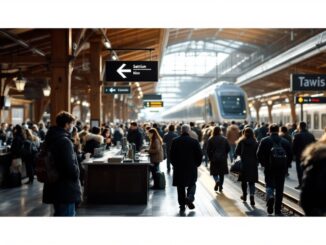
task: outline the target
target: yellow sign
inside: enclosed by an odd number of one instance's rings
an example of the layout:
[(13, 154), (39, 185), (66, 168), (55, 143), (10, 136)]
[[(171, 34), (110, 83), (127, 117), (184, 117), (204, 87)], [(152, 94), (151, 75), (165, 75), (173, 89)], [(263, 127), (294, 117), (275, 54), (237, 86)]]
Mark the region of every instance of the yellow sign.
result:
[(163, 101), (146, 101), (148, 102), (144, 102), (144, 107), (152, 107), (150, 108), (157, 107), (155, 108), (159, 107), (163, 107)]

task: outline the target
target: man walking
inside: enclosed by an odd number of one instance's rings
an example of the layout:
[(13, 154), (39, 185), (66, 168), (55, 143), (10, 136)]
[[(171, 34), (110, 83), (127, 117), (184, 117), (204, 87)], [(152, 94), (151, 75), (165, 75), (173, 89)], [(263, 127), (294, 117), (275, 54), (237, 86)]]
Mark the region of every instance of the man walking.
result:
[[(292, 160), (292, 153), (291, 148), (289, 142), (282, 138), (278, 134), (279, 130), (279, 126), (275, 124), (271, 124), (269, 128), (270, 135), (262, 139), (258, 147), (257, 154), (258, 159), (261, 164), (264, 168), (265, 180), (266, 186), (266, 190), (267, 210), (268, 214), (272, 214), (274, 210), (275, 215), (282, 215), (281, 211), (281, 207), (283, 196), (285, 178), (287, 171), (287, 167), (291, 164)], [(274, 196), (274, 189), (275, 191), (275, 199)]]
[(49, 204), (53, 204), (54, 208), (54, 216), (75, 216), (75, 205), (81, 201), (81, 188), (79, 178), (80, 172), (76, 155), (74, 151), (74, 147), (70, 137), (74, 124), (75, 119), (69, 112), (61, 111), (56, 117), (56, 126), (50, 128), (46, 136), (45, 141), (46, 147), (51, 154), (55, 170), (57, 177), (50, 182), (48, 181), (44, 182), (43, 197), (43, 202)]
[[(190, 130), (190, 126), (186, 124), (181, 126), (181, 136), (173, 140), (170, 153), (171, 163), (174, 167), (173, 176), (173, 186), (177, 186), (178, 198), (178, 202), (180, 206), (180, 212), (185, 212), (185, 205), (187, 205), (189, 209), (194, 209), (195, 207), (193, 203), (195, 199), (196, 186), (197, 176), (197, 168), (200, 166), (202, 158), (202, 154), (199, 142), (189, 136)], [(185, 192), (187, 187), (187, 193)]]
[(168, 131), (169, 129), (168, 133), (165, 134), (163, 138), (163, 142), (164, 142), (166, 146), (166, 150), (167, 158), (166, 160), (167, 164), (167, 169), (168, 173), (170, 173), (171, 167), (171, 159), (170, 155), (171, 147), (173, 139), (177, 138), (178, 136), (175, 132), (175, 126), (171, 124), (170, 126), (169, 124)]
[(301, 164), (301, 156), (305, 148), (310, 144), (314, 142), (315, 142), (315, 138), (307, 129), (307, 124), (304, 122), (300, 122), (299, 127), (299, 132), (294, 135), (293, 144), (293, 151), (295, 158), (296, 164), (296, 168), (299, 185), (294, 188), (297, 189), (301, 189), (302, 184), (303, 170)]

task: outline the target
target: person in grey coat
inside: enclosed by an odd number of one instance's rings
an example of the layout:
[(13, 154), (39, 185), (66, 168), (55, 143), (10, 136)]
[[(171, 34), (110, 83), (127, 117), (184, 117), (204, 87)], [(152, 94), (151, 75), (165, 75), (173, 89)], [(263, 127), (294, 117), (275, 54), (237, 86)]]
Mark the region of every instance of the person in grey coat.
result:
[(214, 127), (214, 128), (212, 137), (208, 140), (207, 148), (207, 152), (210, 162), (210, 173), (213, 177), (215, 181), (215, 185), (214, 189), (215, 191), (219, 190), (221, 193), (223, 189), (224, 177), (225, 174), (228, 174), (227, 157), (230, 150), (230, 148), (229, 144), (227, 140), (221, 133), (221, 128), (218, 126)]
[[(178, 196), (178, 200), (180, 207), (180, 212), (185, 212), (185, 205), (187, 205), (189, 209), (194, 209), (195, 207), (193, 203), (195, 199), (196, 184), (197, 178), (197, 168), (200, 166), (202, 158), (202, 154), (199, 142), (189, 136), (190, 126), (184, 123), (181, 128), (181, 136), (174, 139), (172, 142), (170, 154), (171, 159), (171, 163), (173, 166), (173, 186), (177, 187)], [(187, 194), (186, 191), (186, 187), (187, 189)]]

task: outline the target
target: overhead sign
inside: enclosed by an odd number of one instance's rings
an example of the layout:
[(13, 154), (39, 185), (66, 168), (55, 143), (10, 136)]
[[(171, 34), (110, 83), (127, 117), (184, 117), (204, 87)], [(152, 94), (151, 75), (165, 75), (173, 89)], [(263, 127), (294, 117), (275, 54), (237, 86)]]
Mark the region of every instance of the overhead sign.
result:
[(109, 94), (130, 94), (131, 90), (131, 88), (129, 87), (105, 87), (104, 89), (104, 93)]
[(163, 101), (148, 101), (144, 102), (144, 107), (149, 107), (151, 108), (156, 107), (163, 107)]
[(106, 81), (132, 81), (147, 82), (145, 81), (154, 82), (158, 81), (158, 61), (106, 61), (105, 78)]
[(291, 91), (319, 91), (326, 90), (326, 74), (291, 74)]
[(153, 101), (151, 100), (157, 101), (161, 101), (162, 99), (162, 95), (160, 94), (147, 94), (143, 95), (143, 101)]
[(298, 96), (300, 97), (296, 97), (295, 102), (297, 104), (317, 104), (326, 103), (326, 97), (304, 97)]

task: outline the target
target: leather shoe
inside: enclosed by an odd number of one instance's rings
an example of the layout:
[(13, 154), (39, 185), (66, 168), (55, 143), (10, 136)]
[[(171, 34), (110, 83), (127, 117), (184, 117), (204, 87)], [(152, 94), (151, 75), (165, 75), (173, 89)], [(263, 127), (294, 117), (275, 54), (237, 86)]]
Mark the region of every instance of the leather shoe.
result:
[(192, 202), (188, 199), (186, 199), (186, 204), (190, 210), (194, 209), (195, 207), (196, 206), (192, 203), (194, 202)]
[(217, 180), (214, 187), (214, 191), (218, 191), (219, 186), (219, 182)]
[(293, 188), (297, 189), (301, 189), (301, 186), (299, 185)]
[(268, 198), (267, 205), (267, 210), (268, 214), (273, 214), (274, 202), (274, 198), (273, 197), (269, 199)]

